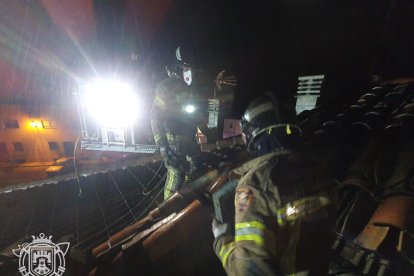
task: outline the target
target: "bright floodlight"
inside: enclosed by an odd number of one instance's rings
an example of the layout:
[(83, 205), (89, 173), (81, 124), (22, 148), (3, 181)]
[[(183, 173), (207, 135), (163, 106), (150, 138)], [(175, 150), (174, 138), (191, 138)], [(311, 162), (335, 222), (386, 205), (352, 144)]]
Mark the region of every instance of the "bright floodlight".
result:
[(195, 110), (195, 106), (193, 105), (189, 105), (185, 106), (185, 111), (188, 113), (193, 113)]
[(126, 127), (132, 124), (139, 114), (139, 109), (140, 109), (138, 100), (131, 87), (127, 84), (112, 80), (96, 80), (96, 81), (84, 87), (85, 96), (84, 97), (86, 107), (93, 117), (104, 126), (108, 127), (121, 128)]

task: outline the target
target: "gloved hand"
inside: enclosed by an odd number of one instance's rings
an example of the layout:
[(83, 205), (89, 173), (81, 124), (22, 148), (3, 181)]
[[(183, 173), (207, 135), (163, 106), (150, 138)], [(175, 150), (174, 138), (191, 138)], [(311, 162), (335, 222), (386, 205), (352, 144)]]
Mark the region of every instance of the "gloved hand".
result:
[(166, 146), (161, 146), (160, 149), (160, 153), (161, 155), (164, 159), (167, 165), (171, 166), (176, 167), (179, 165), (179, 160), (177, 154), (173, 151), (172, 151), (170, 147)]
[(217, 238), (217, 237), (226, 233), (228, 233), (229, 227), (227, 223), (222, 223), (218, 222), (215, 218), (213, 218), (212, 225), (212, 229), (214, 237)]

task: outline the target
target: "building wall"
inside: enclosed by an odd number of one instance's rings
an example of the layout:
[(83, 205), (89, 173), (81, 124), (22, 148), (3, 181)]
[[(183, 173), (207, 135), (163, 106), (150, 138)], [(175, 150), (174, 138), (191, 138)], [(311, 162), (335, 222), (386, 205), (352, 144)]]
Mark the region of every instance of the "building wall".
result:
[[(66, 142), (74, 144), (79, 132), (79, 122), (76, 108), (70, 104), (64, 106), (7, 104), (0, 104), (0, 143), (5, 143), (7, 152), (8, 161), (3, 151), (2, 161), (19, 162), (51, 161), (60, 157), (68, 155), (65, 151), (63, 143)], [(11, 120), (17, 120), (19, 128), (6, 128), (5, 122)], [(12, 144), (18, 142), (22, 143), (24, 151), (16, 151)], [(58, 146), (56, 152), (50, 149), (49, 142), (56, 142)]]
[(224, 139), (235, 136), (240, 135), (241, 135), (242, 131), (241, 132), (240, 120), (232, 119), (224, 119), (223, 130), (223, 137)]

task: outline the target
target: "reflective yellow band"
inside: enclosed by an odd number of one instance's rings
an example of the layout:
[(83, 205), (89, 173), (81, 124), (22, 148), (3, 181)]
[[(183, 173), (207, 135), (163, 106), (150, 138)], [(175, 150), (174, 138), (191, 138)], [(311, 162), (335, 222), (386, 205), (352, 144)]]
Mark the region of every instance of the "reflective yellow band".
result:
[(249, 222), (238, 223), (235, 225), (235, 229), (250, 228), (254, 228), (258, 229), (263, 230), (265, 229), (265, 225), (258, 221), (251, 221)]
[(227, 244), (223, 245), (222, 245), (221, 249), (219, 253), (219, 255), (221, 258), (224, 252), (225, 254), (226, 249), (227, 251), (228, 249), (233, 247), (234, 249), (235, 242), (233, 241)]
[(237, 236), (248, 235), (253, 234), (258, 235), (263, 237), (264, 235), (263, 231), (264, 230), (250, 227), (248, 228), (236, 229), (235, 231), (235, 235)]
[(222, 264), (225, 269), (227, 261), (227, 260), (230, 254), (234, 251), (234, 247), (230, 248), (224, 255), (222, 260)]
[(155, 142), (159, 142), (161, 139), (161, 134), (154, 134), (154, 138)]
[(160, 106), (165, 105), (165, 103), (162, 99), (161, 97), (157, 96), (156, 95), (154, 99), (156, 104)]
[(233, 241), (228, 244), (223, 245), (220, 251), (219, 256), (221, 260), (222, 264), (225, 269), (227, 261), (229, 254), (234, 251), (235, 246), (235, 242)]
[(174, 170), (167, 170), (167, 176), (168, 180), (167, 184), (165, 188), (167, 190), (168, 196), (171, 193), (171, 189), (174, 182), (175, 172)]
[(261, 246), (264, 244), (264, 240), (261, 236), (253, 234), (249, 234), (251, 235), (247, 235), (235, 236), (235, 241), (252, 241), (256, 243)]
[(292, 134), (292, 132), (290, 128), (290, 126), (288, 123), (286, 126), (286, 134), (288, 135)]
[(331, 200), (324, 196), (311, 196), (298, 200), (288, 203), (283, 207), (276, 211), (278, 225), (282, 225), (288, 222), (292, 222), (300, 218), (302, 218), (314, 213), (331, 204), (332, 204)]

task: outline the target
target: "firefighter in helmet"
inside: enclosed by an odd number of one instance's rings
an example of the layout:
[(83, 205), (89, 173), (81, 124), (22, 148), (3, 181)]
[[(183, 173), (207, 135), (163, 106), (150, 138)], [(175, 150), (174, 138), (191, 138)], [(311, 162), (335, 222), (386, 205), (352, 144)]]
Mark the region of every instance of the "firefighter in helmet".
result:
[(168, 78), (160, 82), (157, 86), (150, 119), (155, 142), (164, 160), (167, 171), (167, 177), (164, 192), (164, 199), (168, 199), (173, 193), (180, 189), (184, 182), (192, 178), (201, 162), (201, 151), (195, 137), (197, 128), (201, 131), (208, 137), (212, 133), (201, 115), (204, 101), (201, 89), (193, 87), (194, 78), (200, 69), (195, 67), (193, 54), (190, 48), (181, 46), (176, 49), (175, 54), (174, 61), (171, 67), (167, 67)]
[(244, 139), (249, 151), (255, 155), (253, 159), (233, 171), (240, 176), (235, 193), (235, 222), (231, 227), (229, 222), (221, 224), (213, 219), (214, 249), (228, 275), (324, 275), (328, 273), (328, 260), (331, 253), (331, 246), (335, 236), (335, 180), (302, 143), (300, 127), (290, 123), (288, 110), (284, 110), (273, 93), (266, 93), (249, 104), (242, 118), (241, 124)]

